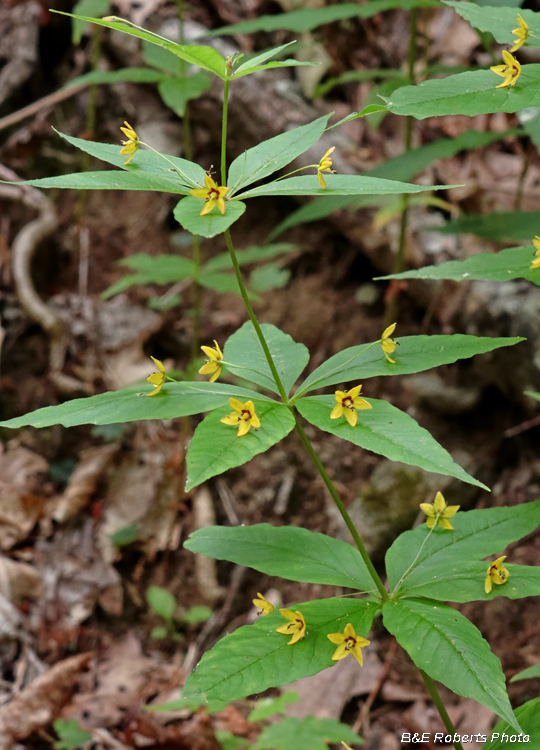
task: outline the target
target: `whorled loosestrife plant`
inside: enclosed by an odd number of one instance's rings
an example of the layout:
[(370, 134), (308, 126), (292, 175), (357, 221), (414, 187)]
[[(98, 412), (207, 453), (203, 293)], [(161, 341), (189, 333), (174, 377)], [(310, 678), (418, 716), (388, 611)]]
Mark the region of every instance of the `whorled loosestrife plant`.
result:
[[(203, 347), (208, 360), (200, 372), (211, 376), (209, 382), (176, 382), (154, 358), (158, 371), (147, 378), (154, 389), (137, 386), (41, 409), (31, 414), (2, 423), (3, 427), (94, 424), (173, 418), (208, 412), (195, 431), (187, 453), (187, 490), (271, 447), (295, 429), (350, 531), (356, 546), (302, 528), (261, 524), (231, 528), (213, 527), (196, 531), (186, 542), (187, 549), (295, 581), (340, 586), (352, 593), (301, 603), (276, 611), (260, 592), (254, 601), (264, 616), (224, 637), (203, 659), (184, 687), (184, 695), (233, 700), (314, 674), (351, 654), (360, 665), (374, 617), (382, 614), (383, 624), (414, 660), (456, 748), (462, 748), (434, 681), (493, 710), (512, 731), (527, 733), (527, 714), (512, 712), (500, 662), (476, 627), (447, 602), (489, 601), (500, 594), (512, 599), (540, 594), (539, 568), (512, 564), (502, 565), (507, 556), (484, 560), (536, 529), (540, 521), (540, 502), (459, 513), (438, 492), (433, 503), (422, 504), (428, 523), (400, 535), (386, 553), (386, 585), (370, 559), (362, 539), (303, 426), (302, 418), (321, 430), (387, 457), (488, 489), (458, 466), (444, 449), (408, 415), (384, 401), (360, 397), (360, 382), (375, 376), (409, 374), (521, 342), (520, 338), (495, 339), (461, 335), (409, 336), (394, 340), (395, 322), (386, 329), (379, 340), (350, 347), (327, 359), (293, 390), (310, 357), (307, 349), (274, 326), (258, 322), (243, 280), (229, 228), (246, 211), (246, 200), (263, 195), (401, 195), (437, 189), (366, 176), (334, 174), (330, 147), (313, 166), (315, 174), (297, 174), (301, 169), (255, 187), (315, 144), (329, 128), (327, 116), (266, 141), (244, 152), (227, 168), (227, 119), (230, 87), (237, 78), (268, 68), (300, 64), (293, 60), (272, 60), (286, 45), (241, 63), (241, 56), (225, 59), (212, 47), (177, 44), (115, 18), (92, 21), (162, 46), (183, 60), (211, 72), (223, 80), (223, 114), (220, 173), (214, 176), (193, 162), (142, 148), (135, 129), (125, 123), (123, 148), (62, 136), (82, 150), (122, 169), (29, 181), (39, 187), (165, 191), (183, 195), (173, 213), (185, 229), (201, 237), (223, 234), (249, 320), (222, 347)], [(528, 65), (515, 74), (504, 74), (508, 100), (517, 94)], [(253, 383), (252, 388), (217, 381), (223, 373)], [(313, 391), (349, 382), (353, 387), (326, 395), (313, 395)], [(371, 106), (340, 121), (337, 125), (381, 108)], [(445, 79), (428, 84), (444, 87)], [(435, 109), (442, 97), (433, 95)], [(491, 91), (496, 89), (489, 71)]]

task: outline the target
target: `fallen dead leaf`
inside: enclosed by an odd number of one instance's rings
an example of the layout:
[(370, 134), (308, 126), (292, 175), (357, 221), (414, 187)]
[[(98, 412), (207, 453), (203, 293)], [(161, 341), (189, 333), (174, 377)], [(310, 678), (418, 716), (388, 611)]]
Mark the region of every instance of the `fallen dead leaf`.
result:
[(48, 471), (48, 463), (44, 458), (24, 447), (12, 443), (7, 446), (0, 444), (0, 493), (2, 500), (0, 512), (0, 549), (7, 550), (26, 538), (38, 520), (43, 508), (44, 498), (37, 496), (39, 476)]
[(41, 576), (37, 569), (32, 566), (22, 562), (18, 562), (4, 556), (0, 556), (0, 594), (16, 605), (21, 605), (25, 600), (37, 598), (40, 594), (41, 590)]

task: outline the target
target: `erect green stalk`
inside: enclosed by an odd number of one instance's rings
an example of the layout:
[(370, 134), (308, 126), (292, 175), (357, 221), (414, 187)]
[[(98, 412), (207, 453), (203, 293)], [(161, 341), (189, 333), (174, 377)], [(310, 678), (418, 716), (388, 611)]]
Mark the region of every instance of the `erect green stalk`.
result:
[[(435, 684), (431, 677), (422, 670), (420, 670), (421, 675), (427, 689), (448, 733), (453, 737), (457, 734), (456, 729), (451, 720), (442, 701)], [(461, 742), (454, 741), (453, 743), (455, 750), (464, 750)]]
[(222, 129), (221, 158), (221, 182), (222, 186), (226, 186), (226, 156), (227, 134), (228, 108), (228, 101), (230, 82), (229, 75), (230, 77), (230, 69), (227, 67), (227, 77), (224, 82), (224, 95), (223, 106)]
[(332, 481), (328, 475), (321, 461), (299, 421), (298, 415), (295, 412), (296, 429), (304, 446), (317, 469), (349, 530), (377, 588), (379, 590), (383, 602), (388, 601), (389, 599), (388, 593), (369, 556), (363, 542), (338, 493)]

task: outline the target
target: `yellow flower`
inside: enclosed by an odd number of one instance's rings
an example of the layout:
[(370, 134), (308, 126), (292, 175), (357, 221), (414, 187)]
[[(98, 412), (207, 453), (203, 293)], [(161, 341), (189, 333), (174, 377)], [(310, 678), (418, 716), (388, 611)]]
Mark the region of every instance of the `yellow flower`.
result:
[(388, 355), (395, 351), (397, 344), (391, 337), (395, 329), (397, 324), (393, 323), (385, 329), (382, 335), (381, 340), (381, 346), (384, 354), (388, 362), (395, 364), (395, 360)]
[(231, 414), (221, 419), (221, 422), (228, 425), (238, 425), (238, 431), (237, 436), (240, 437), (248, 433), (251, 427), (257, 430), (260, 426), (260, 421), (255, 412), (255, 408), (252, 401), (245, 402), (245, 404), (234, 398), (229, 398), (230, 405), (234, 410)]
[(359, 385), (346, 392), (340, 391), (335, 392), (336, 403), (330, 415), (331, 419), (337, 419), (344, 415), (350, 425), (353, 427), (357, 424), (357, 409), (362, 410), (373, 408), (365, 399), (358, 397), (363, 385)]
[(332, 154), (336, 147), (331, 147), (325, 154), (320, 161), (317, 170), (317, 174), (318, 180), (320, 185), (323, 189), (327, 187), (326, 183), (322, 175), (322, 172), (326, 172), (335, 174), (335, 170), (332, 169), (332, 160), (329, 155)]
[(196, 197), (205, 199), (205, 203), (199, 215), (205, 215), (212, 211), (216, 205), (223, 216), (225, 213), (225, 197), (229, 191), (229, 188), (220, 186), (207, 174), (204, 179), (206, 188), (191, 189), (190, 194)]
[(490, 593), (492, 589), (492, 583), (495, 583), (499, 585), (505, 584), (509, 576), (509, 571), (501, 564), (506, 558), (506, 556), (502, 556), (489, 565), (485, 581), (485, 592)]
[(349, 623), (345, 626), (344, 633), (332, 633), (327, 636), (330, 641), (338, 646), (332, 657), (334, 661), (340, 660), (346, 657), (351, 653), (360, 665), (363, 666), (363, 658), (361, 649), (370, 644), (370, 641), (356, 634), (353, 625)]
[(146, 396), (153, 396), (159, 393), (161, 389), (166, 381), (165, 369), (161, 361), (152, 357), (150, 357), (160, 372), (154, 373), (147, 377), (147, 382), (148, 382), (155, 386), (155, 390), (151, 392), (146, 394)]
[(453, 530), (454, 528), (448, 519), (457, 513), (461, 506), (449, 506), (447, 505), (441, 492), (437, 492), (435, 499), (433, 504), (421, 503), (420, 507), (427, 517), (427, 527), (430, 529), (438, 525), (449, 530)]
[(277, 628), (277, 632), (286, 635), (293, 635), (287, 645), (291, 645), (304, 638), (306, 626), (305, 620), (301, 612), (297, 611), (294, 612), (288, 609), (279, 609), (280, 613), (284, 618), (288, 620), (288, 623)]
[(509, 87), (514, 87), (521, 73), (521, 65), (511, 53), (503, 49), (502, 54), (505, 64), (490, 67), (490, 70), (505, 79), (503, 83), (499, 84), (496, 88)]
[(530, 269), (536, 269), (540, 268), (540, 236), (536, 236), (533, 240), (533, 244), (536, 249), (535, 254), (536, 258), (534, 258), (531, 264)]
[(216, 381), (219, 377), (222, 371), (222, 365), (223, 355), (217, 342), (214, 339), (215, 349), (205, 346), (201, 346), (201, 348), (205, 354), (210, 358), (199, 370), (199, 374), (212, 374), (210, 382)]
[(525, 42), (529, 34), (528, 23), (518, 13), (517, 18), (518, 28), (513, 30), (512, 34), (517, 37), (516, 42), (510, 50), (512, 53), (518, 50)]
[(128, 159), (124, 162), (124, 166), (128, 164), (131, 160), (139, 148), (140, 141), (134, 129), (125, 120), (124, 122), (125, 127), (120, 128), (123, 133), (127, 137), (127, 141), (122, 141), (123, 147), (120, 151), (120, 156), (128, 155)]
[(267, 615), (274, 611), (274, 607), (262, 594), (258, 592), (256, 597), (259, 597), (252, 600), (253, 604), (260, 609), (259, 615)]

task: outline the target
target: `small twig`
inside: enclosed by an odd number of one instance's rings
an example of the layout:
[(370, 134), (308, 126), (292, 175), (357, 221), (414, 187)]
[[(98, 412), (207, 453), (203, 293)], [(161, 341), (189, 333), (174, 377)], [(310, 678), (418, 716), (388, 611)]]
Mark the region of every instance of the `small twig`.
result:
[(235, 507), (234, 496), (224, 479), (218, 478), (216, 481), (216, 487), (224, 509), (228, 519), (232, 526), (237, 526), (241, 523), (236, 512)]
[(353, 733), (359, 733), (369, 713), (370, 709), (387, 677), (391, 663), (395, 655), (397, 648), (397, 641), (393, 639), (387, 653), (382, 669), (378, 680), (368, 697), (361, 711), (352, 728)]
[(0, 119), (0, 131), (18, 123), (23, 120), (36, 114), (44, 109), (52, 107), (58, 103), (71, 97), (88, 86), (86, 82), (67, 88), (65, 87), (15, 112)]
[(514, 427), (508, 429), (503, 433), (505, 438), (510, 438), (520, 434), (533, 428), (540, 425), (540, 415), (539, 415), (518, 425)]

